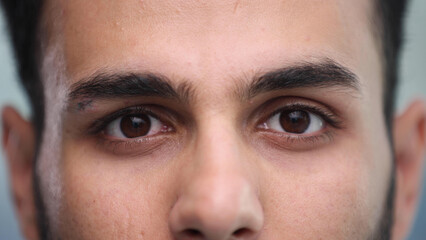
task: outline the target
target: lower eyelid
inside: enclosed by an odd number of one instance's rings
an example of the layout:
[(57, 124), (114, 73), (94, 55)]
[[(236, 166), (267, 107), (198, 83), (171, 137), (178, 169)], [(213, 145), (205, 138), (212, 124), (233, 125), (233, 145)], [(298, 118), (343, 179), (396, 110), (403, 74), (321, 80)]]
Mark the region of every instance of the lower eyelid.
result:
[(295, 134), (282, 133), (269, 131), (264, 131), (260, 132), (261, 138), (265, 140), (268, 144), (274, 146), (279, 149), (287, 150), (292, 151), (301, 151), (313, 149), (331, 143), (334, 139), (334, 132), (330, 130), (325, 130), (320, 134), (304, 136)]
[(154, 136), (150, 137), (144, 137), (132, 139), (125, 140), (119, 139), (109, 139), (106, 137), (98, 137), (97, 148), (102, 151), (112, 153), (113, 155), (122, 156), (124, 155), (129, 156), (139, 156), (148, 154), (162, 146), (168, 143), (173, 142), (173, 138), (166, 136)]
[[(175, 126), (180, 126), (177, 125), (173, 115), (168, 115), (167, 111), (168, 110), (144, 107), (143, 110), (138, 110), (133, 107), (130, 109), (124, 109), (111, 114), (97, 120), (88, 127), (85, 136), (90, 138), (95, 147), (99, 152), (107, 154), (109, 156), (126, 157), (139, 156), (143, 156), (167, 147), (174, 143), (178, 140)], [(107, 131), (108, 126), (115, 121), (120, 121), (123, 117), (135, 114), (146, 114), (151, 121), (151, 126), (147, 134), (136, 138), (128, 138), (123, 135), (112, 134)], [(120, 127), (120, 123), (115, 123), (114, 129), (121, 132)]]

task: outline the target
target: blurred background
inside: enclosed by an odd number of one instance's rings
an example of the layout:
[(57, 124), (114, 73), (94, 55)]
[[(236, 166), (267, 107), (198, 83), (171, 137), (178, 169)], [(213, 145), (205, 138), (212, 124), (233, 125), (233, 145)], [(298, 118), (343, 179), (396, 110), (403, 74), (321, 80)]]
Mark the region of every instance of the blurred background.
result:
[[(413, 0), (409, 6), (406, 24), (406, 43), (403, 50), (401, 75), (402, 79), (398, 93), (397, 108), (400, 112), (413, 98), (422, 98), (426, 100), (426, 0)], [(24, 116), (29, 116), (29, 109), (26, 98), (23, 93), (18, 82), (11, 50), (7, 35), (6, 28), (2, 13), (0, 11), (0, 106), (7, 104), (18, 108)], [(0, 240), (18, 240), (22, 239), (19, 230), (11, 201), (11, 197), (9, 193), (8, 176), (4, 159), (4, 155), (0, 153)], [(423, 180), (423, 197), (419, 207), (418, 216), (409, 240), (426, 240), (426, 177)]]

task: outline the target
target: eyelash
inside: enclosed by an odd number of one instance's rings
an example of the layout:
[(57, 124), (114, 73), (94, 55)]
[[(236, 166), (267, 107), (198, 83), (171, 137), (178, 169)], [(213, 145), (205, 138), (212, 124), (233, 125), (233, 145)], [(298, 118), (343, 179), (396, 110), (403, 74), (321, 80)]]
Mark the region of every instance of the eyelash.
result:
[[(293, 103), (275, 110), (267, 115), (257, 124), (256, 131), (263, 131), (273, 135), (274, 142), (278, 145), (283, 142), (290, 144), (297, 144), (298, 142), (308, 144), (315, 144), (323, 142), (327, 142), (333, 140), (334, 132), (327, 128), (330, 126), (335, 129), (339, 129), (343, 128), (341, 120), (334, 112), (325, 110), (321, 107), (310, 105), (303, 103)], [(111, 139), (103, 135), (106, 128), (113, 121), (121, 117), (132, 114), (145, 114), (150, 115), (175, 130), (175, 126), (170, 123), (174, 121), (172, 116), (165, 116), (161, 117), (152, 109), (159, 107), (151, 106), (133, 106), (115, 112), (97, 120), (90, 126), (88, 131), (90, 135), (98, 136), (98, 145), (114, 153), (118, 152), (118, 149), (134, 149), (138, 145), (142, 144), (149, 145), (147, 148), (149, 149), (152, 144), (154, 147), (164, 142), (160, 141), (154, 141), (157, 135), (143, 137), (132, 139), (122, 140), (124, 139)], [(324, 121), (326, 130), (319, 134), (311, 135), (293, 134), (262, 129), (259, 126), (275, 115), (287, 110), (301, 110), (310, 112), (317, 115)], [(172, 121), (167, 121), (167, 118), (172, 119)], [(165, 141), (167, 138), (163, 138)]]
[[(88, 128), (88, 133), (93, 136), (98, 136), (96, 137), (97, 143), (97, 147), (101, 148), (106, 149), (114, 154), (125, 154), (121, 151), (131, 151), (134, 149), (140, 149), (141, 152), (135, 153), (129, 153), (136, 155), (142, 154), (144, 152), (148, 152), (160, 145), (164, 143), (168, 138), (156, 138), (157, 134), (151, 135), (153, 136), (148, 136), (125, 140), (121, 139), (115, 139), (106, 137), (104, 132), (109, 124), (110, 124), (115, 120), (121, 117), (132, 114), (146, 114), (151, 116), (157, 119), (161, 122), (168, 126), (171, 126), (172, 130), (168, 133), (174, 132), (174, 125), (170, 123), (167, 119), (168, 118), (172, 119), (172, 116), (167, 116), (161, 117), (152, 109), (157, 108), (161, 108), (157, 106), (134, 106), (132, 107), (124, 108), (97, 120)], [(145, 146), (142, 148), (137, 148), (137, 146), (143, 145)], [(154, 139), (158, 140), (160, 141), (154, 141)], [(163, 131), (162, 134), (166, 134)]]
[(96, 120), (89, 128), (89, 134), (94, 135), (102, 133), (109, 124), (115, 120), (121, 117), (132, 114), (144, 114), (149, 115), (163, 122), (168, 125), (170, 126), (169, 121), (165, 121), (164, 119), (159, 117), (152, 109), (152, 107), (146, 106), (133, 106), (135, 107), (130, 107), (123, 109), (120, 110), (100, 119)]
[(337, 129), (339, 129), (343, 128), (341, 120), (334, 113), (327, 111), (326, 111), (319, 107), (298, 103), (294, 103), (280, 108), (267, 115), (267, 117), (262, 119), (262, 123), (266, 121), (277, 114), (278, 114), (284, 111), (290, 111), (294, 110), (294, 111), (298, 110), (310, 112), (317, 115), (323, 119), (327, 125), (329, 125)]
[(296, 143), (299, 141), (306, 142), (304, 143), (309, 143), (313, 144), (324, 140), (331, 140), (333, 139), (333, 135), (332, 132), (328, 131), (325, 131), (324, 133), (317, 135), (310, 135), (306, 136), (294, 134), (282, 133), (273, 133), (279, 136), (280, 138), (284, 138), (284, 141), (291, 144)]
[[(333, 129), (344, 129), (343, 123), (339, 116), (333, 110), (325, 110), (321, 107), (312, 105), (305, 103), (291, 103), (277, 109), (268, 114), (258, 122), (256, 131), (261, 133), (265, 137), (273, 144), (279, 148), (298, 150), (308, 149), (314, 146), (333, 141), (335, 132)], [(318, 133), (312, 135), (296, 134), (274, 131), (276, 130), (266, 129), (261, 126), (274, 116), (284, 111), (288, 111), (295, 110), (311, 112), (321, 118), (325, 124), (323, 130)], [(302, 145), (298, 144), (302, 142)], [(307, 148), (306, 146), (311, 146)]]

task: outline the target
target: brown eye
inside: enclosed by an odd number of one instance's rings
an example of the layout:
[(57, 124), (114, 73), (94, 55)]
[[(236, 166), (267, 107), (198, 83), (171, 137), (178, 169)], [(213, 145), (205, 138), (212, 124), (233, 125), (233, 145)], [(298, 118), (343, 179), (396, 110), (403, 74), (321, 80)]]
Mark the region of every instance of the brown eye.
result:
[(311, 134), (320, 131), (324, 126), (324, 119), (316, 114), (309, 111), (301, 110), (283, 110), (283, 111), (276, 113), (265, 122), (262, 127), (264, 128), (273, 130), (279, 132), (284, 132), (294, 134)]
[(165, 124), (157, 118), (152, 116), (149, 114), (140, 113), (142, 114), (131, 114), (120, 117), (111, 122), (105, 127), (104, 134), (111, 137), (123, 139), (144, 137), (149, 136), (155, 135), (162, 132), (168, 132), (172, 130), (172, 127)]
[(281, 126), (286, 132), (300, 134), (300, 133), (304, 133), (308, 128), (310, 124), (310, 118), (309, 114), (305, 111), (285, 111), (281, 113), (279, 117), (279, 121)]
[(150, 119), (147, 115), (143, 114), (139, 114), (141, 115), (132, 115), (126, 116), (121, 119), (120, 126), (121, 131), (125, 137), (130, 138), (134, 138), (143, 136), (147, 135), (151, 127), (151, 123)]

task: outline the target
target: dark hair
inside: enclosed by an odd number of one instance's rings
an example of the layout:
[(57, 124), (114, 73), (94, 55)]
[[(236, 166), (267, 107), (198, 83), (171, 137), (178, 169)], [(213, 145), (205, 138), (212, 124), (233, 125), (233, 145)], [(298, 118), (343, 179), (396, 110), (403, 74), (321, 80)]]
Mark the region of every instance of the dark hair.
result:
[(399, 70), (400, 50), (403, 43), (404, 23), (406, 10), (409, 0), (375, 0), (376, 4), (376, 13), (378, 17), (378, 25), (376, 28), (380, 33), (381, 43), (382, 47), (384, 74), (384, 113), (386, 122), (388, 129), (388, 134), (392, 135), (391, 130), (393, 121), (393, 117), (396, 97), (396, 93), (399, 76)]
[[(40, 66), (39, 62), (41, 58), (40, 51), (40, 23), (44, 0), (0, 0), (3, 7), (7, 22), (17, 61), (17, 66), (21, 82), (29, 97), (32, 109), (33, 122), (35, 126), (37, 139), (37, 144), (40, 144), (44, 125), (44, 101), (43, 86), (40, 75)], [(379, 23), (374, 27), (375, 31), (379, 32), (378, 37), (381, 44), (381, 51), (383, 58), (384, 80), (384, 107), (383, 109), (390, 141), (392, 141), (391, 131), (398, 78), (399, 56), (402, 40), (404, 15), (408, 0), (373, 0), (375, 4), (374, 19)], [(381, 240), (390, 238), (390, 227), (392, 224), (392, 216), (394, 181), (394, 174), (392, 174), (392, 179), (388, 195), (384, 217), (385, 221), (377, 230)], [(44, 207), (41, 200), (39, 185), (35, 183), (36, 204), (40, 208), (38, 209), (39, 219), (38, 223), (41, 231), (41, 239), (48, 239), (48, 223), (43, 209)]]
[(39, 34), (38, 33), (43, 0), (1, 0), (9, 31), (14, 50), (20, 81), (26, 92), (30, 102), (32, 113), (32, 121), (35, 127), (37, 144), (40, 144), (44, 125), (44, 100), (43, 87), (39, 72), (40, 48)]

